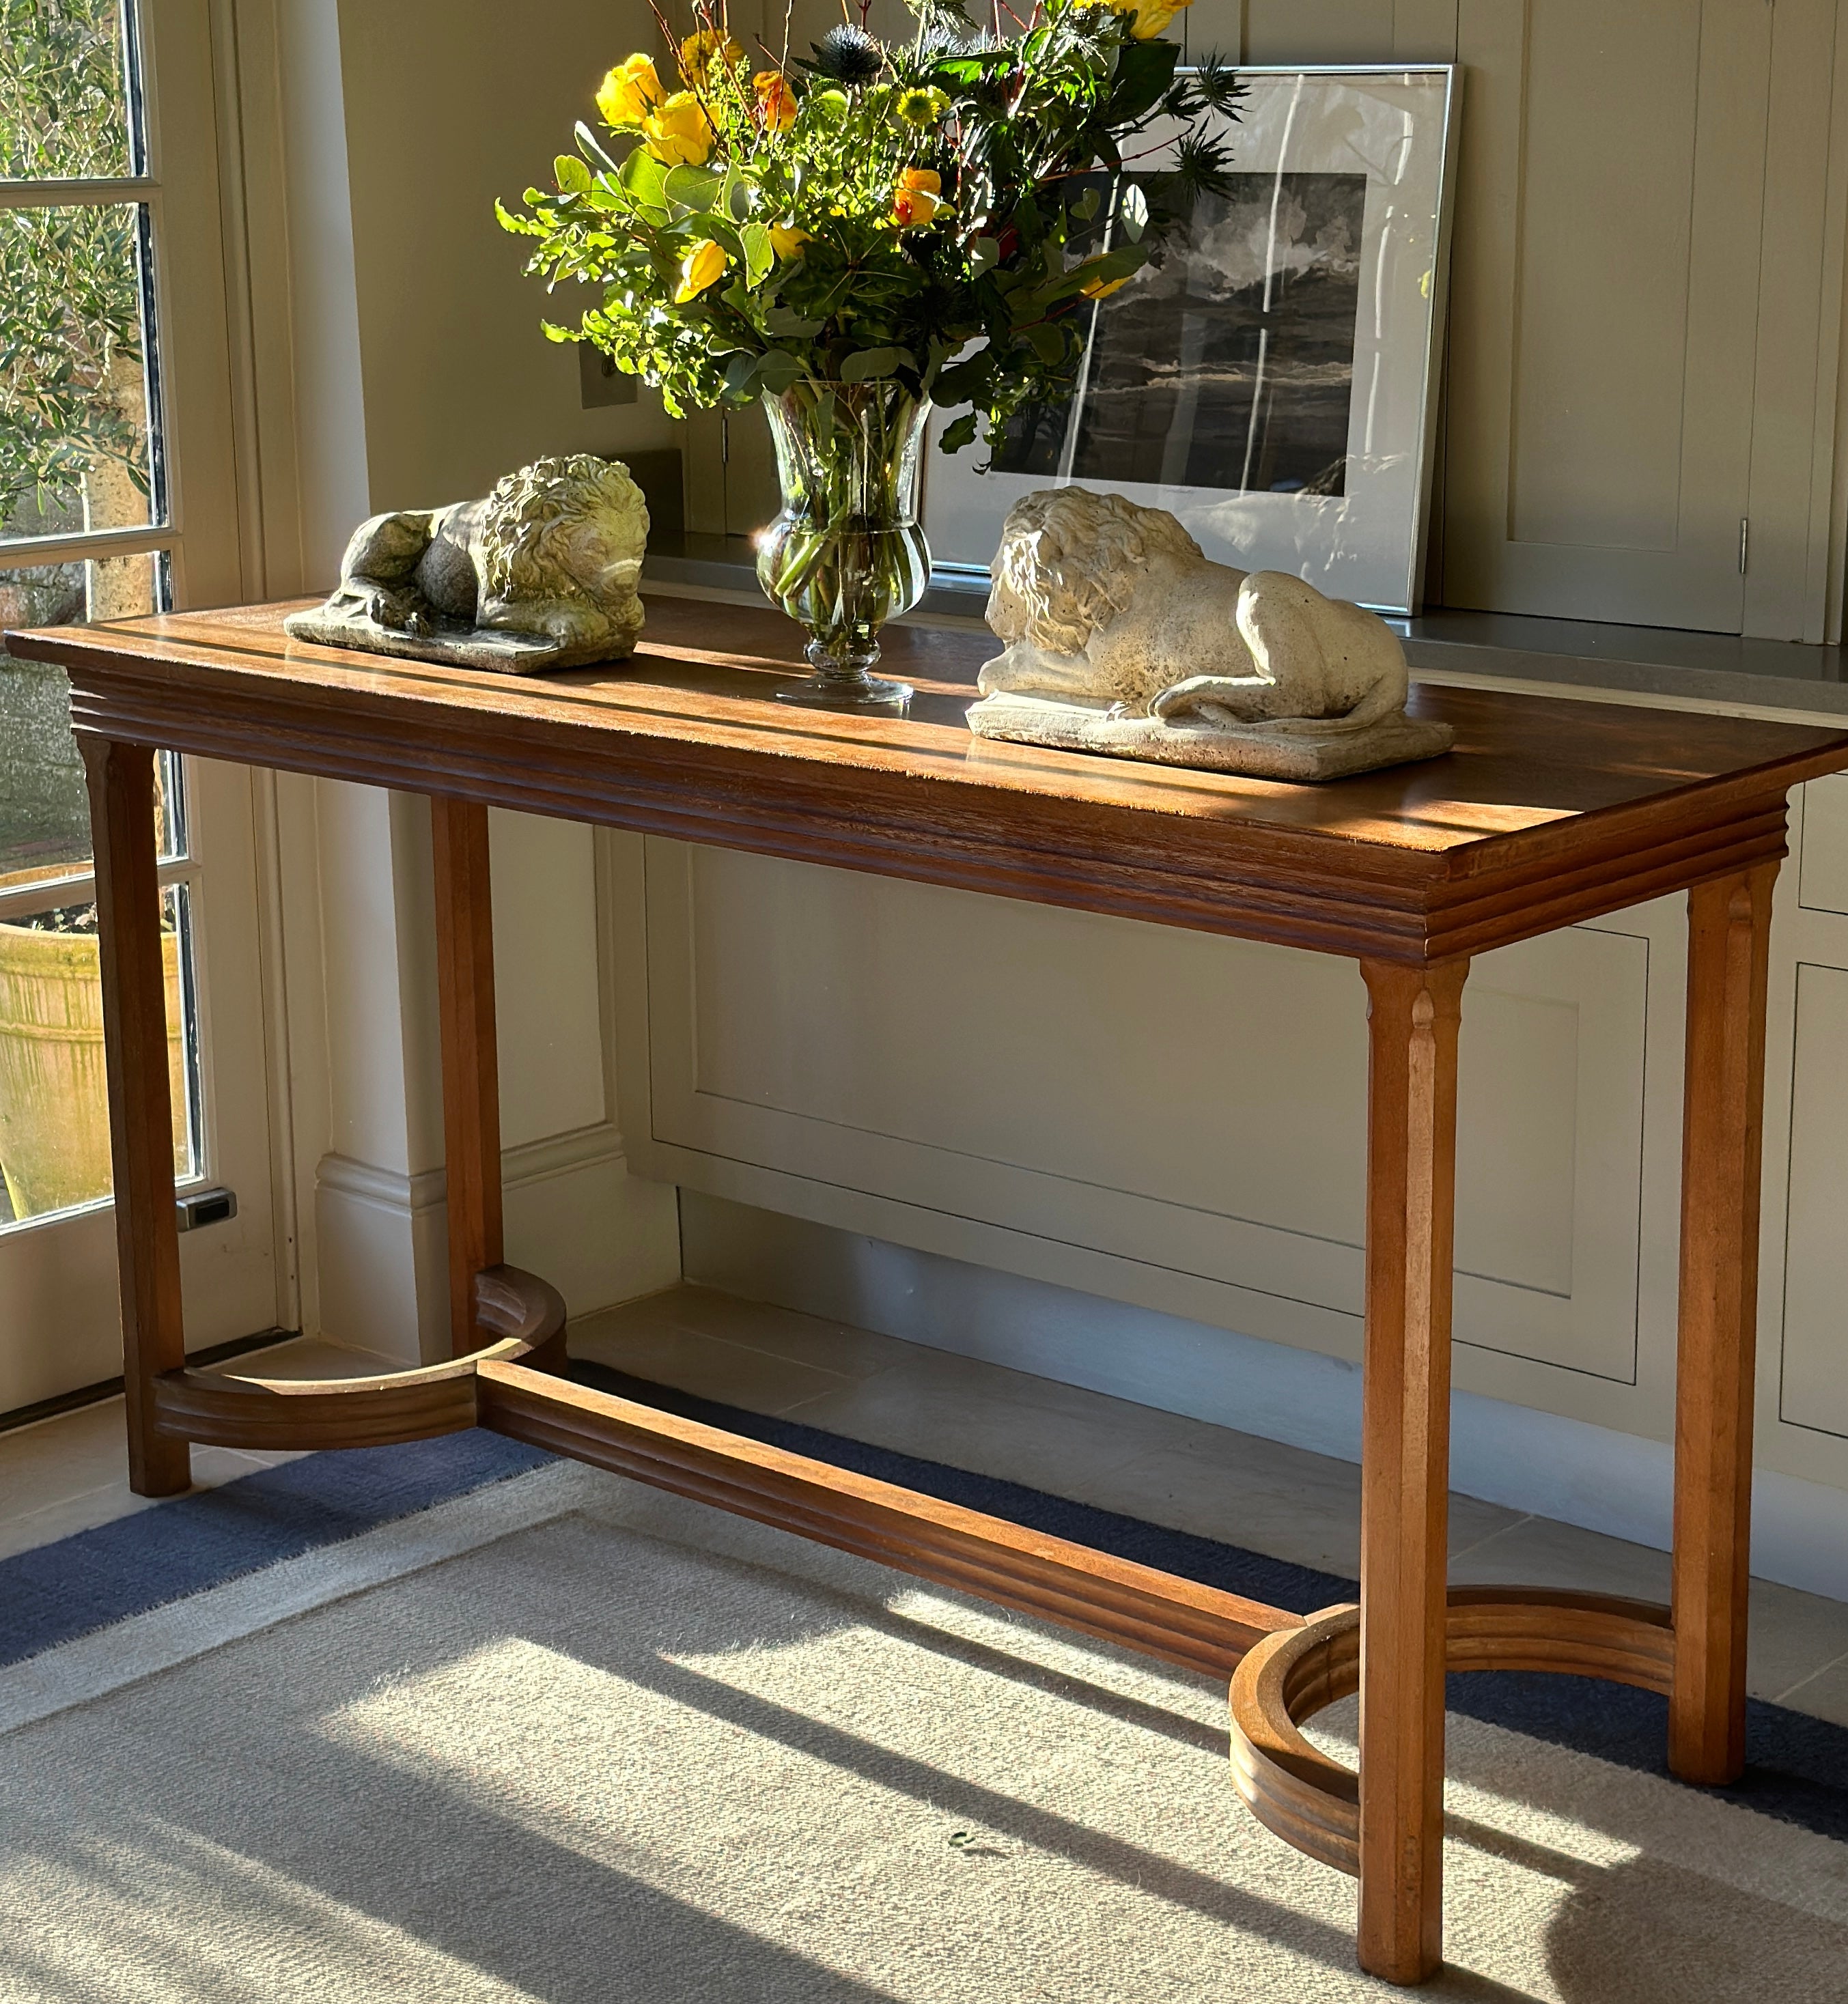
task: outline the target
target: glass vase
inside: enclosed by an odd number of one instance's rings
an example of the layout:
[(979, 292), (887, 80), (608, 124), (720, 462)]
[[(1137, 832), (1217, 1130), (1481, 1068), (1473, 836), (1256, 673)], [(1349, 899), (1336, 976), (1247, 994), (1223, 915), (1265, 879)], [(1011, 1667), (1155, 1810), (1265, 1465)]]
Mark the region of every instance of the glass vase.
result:
[(892, 383), (838, 384), (810, 380), (763, 399), (777, 456), (782, 510), (759, 538), (757, 575), (768, 597), (805, 629), (811, 676), (778, 694), (791, 702), (844, 710), (901, 710), (913, 693), (908, 685), (874, 677), (883, 622), (920, 601), (930, 574), (929, 549), (917, 517), (921, 447), (930, 404)]

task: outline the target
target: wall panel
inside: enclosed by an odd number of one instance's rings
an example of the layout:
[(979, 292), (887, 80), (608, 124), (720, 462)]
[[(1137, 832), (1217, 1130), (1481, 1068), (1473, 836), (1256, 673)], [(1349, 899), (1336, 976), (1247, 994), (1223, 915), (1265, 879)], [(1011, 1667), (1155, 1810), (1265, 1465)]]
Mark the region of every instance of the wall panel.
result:
[[(1138, 1270), (1206, 1278), (1275, 1302), (1278, 1332), (1301, 1327), (1292, 1307), (1356, 1319), (1361, 1302), (1366, 1067), (1365, 994), (1352, 962), (775, 860), (650, 841), (647, 890), (650, 1123), (659, 1173), (726, 1195), (738, 1163), (804, 1182), (807, 1214), (828, 1211), (827, 1189), (873, 1194), (930, 1217), (933, 1245), (965, 1221), (966, 1257), (989, 1257), (994, 1228), (1036, 1239), (1036, 1270), (1058, 1245), (1108, 1253), (1121, 1263), (1127, 1297), (1155, 1303), (1160, 1279), (1138, 1295)], [(1622, 934), (1576, 930), (1484, 958), (1466, 995), (1458, 1241), (1458, 1337), (1469, 1345), (1628, 1383), (1634, 1378), (1647, 941)]]

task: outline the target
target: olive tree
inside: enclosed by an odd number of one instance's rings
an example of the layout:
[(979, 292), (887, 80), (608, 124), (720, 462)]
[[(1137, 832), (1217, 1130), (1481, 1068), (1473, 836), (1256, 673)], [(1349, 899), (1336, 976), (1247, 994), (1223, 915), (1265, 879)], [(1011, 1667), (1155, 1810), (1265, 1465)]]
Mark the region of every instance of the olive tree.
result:
[[(140, 414), (144, 357), (138, 270), (138, 212), (132, 205), (57, 205), (0, 209), (0, 524), (56, 524), (80, 503), (86, 480), (108, 468), (145, 496), (149, 482)], [(121, 0), (0, 0), (0, 175), (10, 179), (110, 178), (131, 171)]]

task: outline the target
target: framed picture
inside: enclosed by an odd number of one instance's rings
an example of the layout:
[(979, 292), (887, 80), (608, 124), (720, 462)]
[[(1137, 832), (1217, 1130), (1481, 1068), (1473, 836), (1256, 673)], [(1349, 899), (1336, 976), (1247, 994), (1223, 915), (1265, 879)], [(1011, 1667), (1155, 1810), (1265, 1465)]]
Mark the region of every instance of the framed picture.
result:
[(1231, 194), (1198, 198), (1187, 230), (1117, 293), (1094, 306), (1078, 392), (1068, 407), (1024, 412), (993, 445), (993, 470), (979, 473), (984, 447), (928, 455), (924, 520), (938, 569), (958, 582), (985, 576), (1009, 506), (1033, 489), (1075, 482), (1173, 511), (1215, 561), (1299, 575), (1330, 595), (1397, 615), (1420, 609), (1446, 282), (1457, 72), (1450, 67), (1242, 68), (1247, 94), (1229, 134), (1234, 155)]

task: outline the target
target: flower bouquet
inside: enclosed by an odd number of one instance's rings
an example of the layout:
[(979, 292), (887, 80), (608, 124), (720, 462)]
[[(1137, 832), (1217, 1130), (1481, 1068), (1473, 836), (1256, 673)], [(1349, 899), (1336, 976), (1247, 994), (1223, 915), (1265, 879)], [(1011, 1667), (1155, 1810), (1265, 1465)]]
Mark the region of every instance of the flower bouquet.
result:
[[(916, 36), (888, 44), (850, 19), (801, 58), (742, 46), (728, 30), (723, 0), (697, 0), (695, 28), (677, 46), (678, 88), (642, 53), (611, 69), (596, 96), (604, 133), (579, 123), (577, 151), (554, 162), (555, 192), (528, 190), (521, 212), (499, 209), (504, 226), (536, 240), (529, 270), (597, 289), (576, 328), (547, 324), (554, 340), (585, 339), (660, 391), (669, 412), (763, 401), (777, 454), (784, 508), (760, 540), (758, 572), (768, 596), (805, 628), (812, 676), (790, 695), (836, 708), (892, 708), (910, 692), (871, 676), (882, 623), (922, 597), (930, 559), (917, 512), (920, 445), (931, 408), (968, 407), (942, 434), (949, 452), (998, 434), (1023, 405), (1063, 401), (1075, 383), (1094, 302), (1118, 288), (1159, 250), (1198, 192), (1225, 191), (1228, 162), (1205, 117), (1232, 111), (1240, 86), (1216, 61), (1177, 73), (1178, 46), (1156, 37), (1187, 0), (1040, 0), (1026, 19), (997, 0), (994, 26), (979, 32), (941, 0), (914, 0)], [(1125, 175), (1125, 163), (1159, 151), (1163, 173)]]

